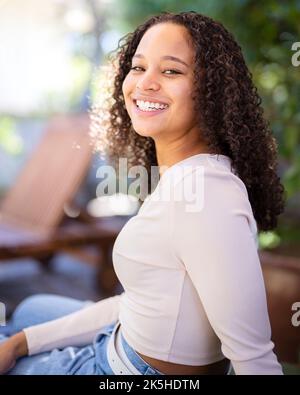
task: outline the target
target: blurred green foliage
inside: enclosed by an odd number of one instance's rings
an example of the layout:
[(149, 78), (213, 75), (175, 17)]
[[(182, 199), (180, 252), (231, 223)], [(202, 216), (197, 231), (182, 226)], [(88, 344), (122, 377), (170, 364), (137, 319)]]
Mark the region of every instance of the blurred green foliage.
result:
[(22, 140), (19, 136), (16, 131), (16, 121), (11, 117), (5, 116), (0, 118), (0, 146), (3, 150), (12, 155), (17, 155), (22, 152), (23, 146)]
[(271, 248), (275, 247), (279, 245), (281, 240), (277, 233), (273, 232), (274, 231), (269, 231), (267, 232), (262, 232), (260, 235), (259, 240), (259, 244), (260, 248), (264, 249), (265, 248)]

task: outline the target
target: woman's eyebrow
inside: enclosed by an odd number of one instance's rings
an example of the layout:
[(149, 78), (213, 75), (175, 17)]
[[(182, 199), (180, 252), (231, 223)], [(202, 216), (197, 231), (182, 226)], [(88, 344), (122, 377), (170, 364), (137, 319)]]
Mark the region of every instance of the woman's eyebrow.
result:
[[(187, 67), (189, 67), (184, 61), (178, 58), (171, 55), (164, 55), (166, 56), (162, 56), (161, 59), (170, 60), (180, 63), (186, 66)], [(141, 54), (137, 54), (133, 55), (133, 59), (134, 57), (139, 58), (143, 58), (145, 57)]]

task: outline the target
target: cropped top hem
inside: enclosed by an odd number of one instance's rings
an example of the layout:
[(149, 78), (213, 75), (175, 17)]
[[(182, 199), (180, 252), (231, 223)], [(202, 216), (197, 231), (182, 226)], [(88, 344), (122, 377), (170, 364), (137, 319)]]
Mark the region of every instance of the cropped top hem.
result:
[(167, 362), (191, 366), (199, 366), (208, 365), (222, 360), (226, 358), (223, 353), (219, 353), (208, 356), (200, 356), (196, 358), (190, 355), (182, 354), (177, 353), (176, 355), (168, 353), (160, 352), (146, 348), (142, 345), (136, 342), (135, 339), (131, 338), (127, 332), (120, 326), (121, 334), (129, 345), (136, 351), (146, 356)]

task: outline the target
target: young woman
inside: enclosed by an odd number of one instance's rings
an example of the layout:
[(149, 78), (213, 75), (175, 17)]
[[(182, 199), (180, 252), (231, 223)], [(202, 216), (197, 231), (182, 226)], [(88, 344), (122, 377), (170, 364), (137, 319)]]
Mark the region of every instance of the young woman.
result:
[[(274, 229), (284, 206), (284, 191), (276, 172), (277, 160), (276, 143), (263, 117), (259, 98), (239, 47), (230, 33), (218, 22), (194, 12), (184, 12), (179, 14), (163, 13), (151, 18), (126, 37), (117, 54), (118, 66), (114, 82), (113, 102), (106, 137), (108, 142), (107, 151), (111, 158), (127, 157), (130, 166), (142, 165), (150, 172), (151, 166), (159, 166), (161, 176), (154, 190), (142, 205), (137, 215), (130, 219), (119, 234), (113, 249), (114, 269), (124, 289), (123, 293), (89, 305), (62, 297), (39, 295), (28, 298), (16, 309), (11, 324), (10, 337), (0, 344), (0, 372), (11, 374), (135, 374), (228, 374), (230, 363), (236, 374), (283, 374), (273, 350), (264, 283), (257, 248), (257, 231)], [(171, 192), (166, 200), (161, 197)]]

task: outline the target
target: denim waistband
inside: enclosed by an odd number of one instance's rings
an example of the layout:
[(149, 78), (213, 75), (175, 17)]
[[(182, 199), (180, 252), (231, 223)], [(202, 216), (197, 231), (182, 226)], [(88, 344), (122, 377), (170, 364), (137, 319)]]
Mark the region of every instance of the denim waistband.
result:
[[(120, 326), (121, 343), (125, 352), (127, 356), (136, 368), (143, 374), (145, 374), (145, 368), (147, 372), (147, 374), (160, 375), (165, 375), (165, 374), (156, 369), (152, 367), (138, 355), (134, 349), (128, 344), (123, 335)], [(226, 374), (227, 375), (231, 375), (233, 371), (233, 368), (231, 362), (230, 362), (228, 370)]]
[[(139, 372), (143, 375), (166, 375), (150, 365), (145, 361), (142, 358), (127, 342), (122, 333), (122, 327), (120, 324), (119, 329), (119, 333), (121, 340), (121, 345), (126, 355), (129, 360)], [(112, 332), (116, 325), (118, 325), (121, 323), (118, 321), (108, 326), (110, 334)], [(229, 367), (227, 374), (228, 375), (232, 374), (233, 368), (232, 370), (232, 365), (230, 362)]]
[(128, 344), (123, 335), (120, 326), (121, 343), (123, 347), (124, 351), (128, 358), (135, 367), (141, 374), (152, 375), (164, 375), (164, 373), (163, 373), (151, 366), (139, 356), (135, 350)]

